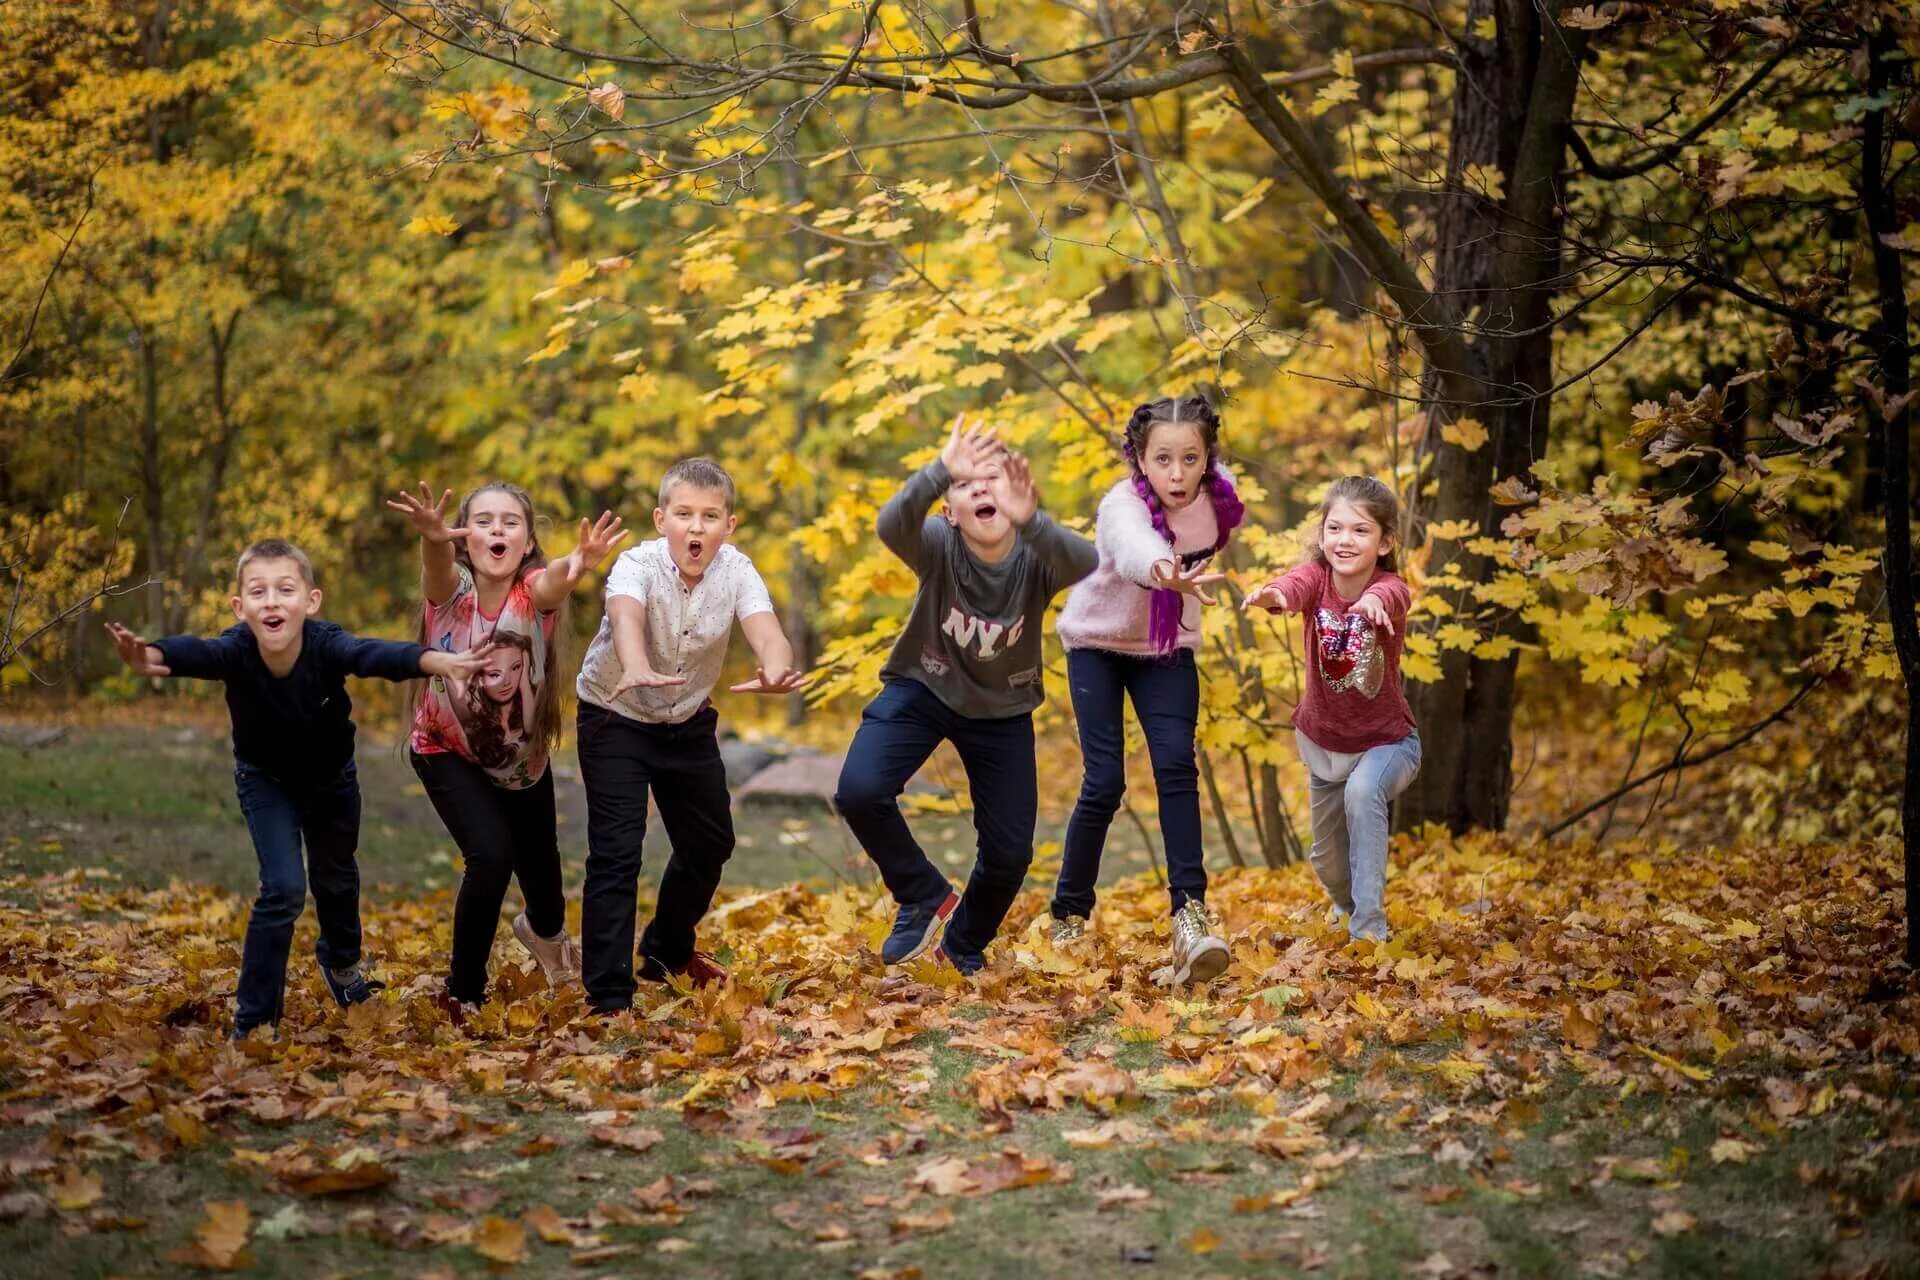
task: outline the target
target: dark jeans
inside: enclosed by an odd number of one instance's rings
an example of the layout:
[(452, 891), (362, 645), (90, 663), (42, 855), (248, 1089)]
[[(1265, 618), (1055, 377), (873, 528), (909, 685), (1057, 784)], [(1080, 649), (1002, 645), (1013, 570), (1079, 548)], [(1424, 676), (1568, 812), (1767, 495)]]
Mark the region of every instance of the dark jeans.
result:
[(1182, 649), (1165, 659), (1139, 657), (1092, 649), (1074, 649), (1067, 654), (1069, 685), (1077, 722), (1084, 764), (1083, 786), (1065, 832), (1061, 871), (1050, 908), (1056, 918), (1091, 916), (1095, 902), (1095, 887), (1106, 836), (1125, 792), (1124, 701), (1130, 699), (1144, 732), (1156, 784), (1172, 908), (1176, 912), (1190, 899), (1204, 900), (1207, 882), (1203, 858), (1195, 741), (1200, 687), (1193, 650)]
[(726, 777), (717, 739), (718, 712), (710, 706), (677, 724), (647, 724), (582, 700), (578, 715), (578, 758), (588, 804), (588, 845), (582, 919), (583, 979), (589, 1003), (600, 1011), (630, 1008), (634, 993), (636, 903), (650, 790), (672, 846), (652, 918), (639, 943), (640, 954), (672, 971), (684, 968), (693, 957), (696, 927), (709, 909), (735, 842)]
[(501, 788), (477, 765), (450, 752), (427, 754), (408, 753), (433, 806), (463, 855), (463, 874), (455, 905), (447, 993), (465, 1003), (482, 1003), (487, 997), (487, 964), (510, 880), (518, 879), (529, 923), (539, 937), (554, 937), (566, 927), (556, 823), (553, 776), (550, 766), (535, 785), (521, 789)]
[(293, 786), (252, 765), (240, 761), (235, 768), (236, 791), (259, 861), (259, 891), (246, 927), (237, 992), (236, 1028), (242, 1031), (281, 1019), (287, 967), (295, 928), (304, 907), (307, 885), (311, 883), (319, 929), (315, 952), (321, 964), (338, 970), (350, 967), (360, 960), (359, 877), (356, 859), (361, 806), (356, 767), (351, 761), (334, 776), (314, 783)]
[(995, 936), (1021, 886), (1032, 858), (1037, 802), (1036, 757), (1031, 713), (995, 719), (960, 716), (917, 680), (892, 679), (865, 709), (843, 766), (833, 802), (880, 871), (892, 896), (903, 906), (939, 901), (948, 891), (948, 882), (914, 839), (897, 802), (912, 776), (944, 739), (953, 743), (960, 756), (974, 801), (977, 859), (962, 898), (945, 931), (945, 946), (958, 957), (978, 958)]

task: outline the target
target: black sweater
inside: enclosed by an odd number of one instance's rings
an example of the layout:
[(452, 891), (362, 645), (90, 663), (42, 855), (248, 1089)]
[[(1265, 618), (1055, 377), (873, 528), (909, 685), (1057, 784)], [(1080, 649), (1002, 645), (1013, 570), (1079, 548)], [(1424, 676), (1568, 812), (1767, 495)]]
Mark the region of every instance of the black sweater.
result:
[(173, 676), (222, 680), (232, 723), (233, 750), (237, 760), (258, 767), (288, 785), (315, 784), (336, 775), (353, 758), (354, 730), (345, 679), (348, 675), (402, 681), (419, 677), (422, 645), (356, 637), (332, 623), (309, 619), (304, 623), (301, 652), (292, 670), (284, 677), (275, 676), (264, 663), (254, 636), (245, 624), (238, 624), (212, 639), (177, 635), (154, 642)]

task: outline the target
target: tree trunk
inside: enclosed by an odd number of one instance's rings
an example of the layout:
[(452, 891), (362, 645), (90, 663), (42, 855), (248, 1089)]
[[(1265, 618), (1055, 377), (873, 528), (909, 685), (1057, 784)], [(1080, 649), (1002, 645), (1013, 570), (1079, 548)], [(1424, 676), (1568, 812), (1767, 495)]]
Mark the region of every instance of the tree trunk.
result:
[[(1901, 805), (1907, 927), (1906, 962), (1920, 968), (1920, 833), (1920, 668), (1920, 624), (1915, 615), (1912, 520), (1914, 499), (1910, 469), (1912, 377), (1908, 306), (1900, 254), (1885, 240), (1899, 231), (1894, 192), (1890, 188), (1885, 107), (1869, 107), (1864, 116), (1860, 191), (1879, 298), (1876, 367), (1879, 395), (1874, 405), (1884, 463), (1885, 527), (1883, 567), (1892, 634), (1907, 705), (1903, 787)], [(1867, 39), (1869, 101), (1876, 101), (1887, 91), (1897, 44), (1885, 21)]]
[[(1429, 377), (1426, 393), (1434, 496), (1429, 516), (1436, 521), (1467, 520), (1489, 537), (1497, 534), (1502, 511), (1489, 492), (1497, 479), (1525, 474), (1544, 453), (1550, 430), (1553, 338), (1550, 307), (1561, 277), (1563, 208), (1558, 186), (1584, 34), (1541, 22), (1533, 8), (1506, 0), (1473, 0), (1467, 17), (1468, 28), (1499, 10), (1496, 40), (1467, 39), (1463, 44), (1449, 161), (1449, 195), (1438, 216), (1437, 295), (1452, 300), (1469, 322), (1485, 327), (1475, 346), (1474, 390), (1465, 403), (1448, 387), (1460, 378)], [(1423, 766), (1400, 802), (1397, 819), (1402, 828), (1435, 821), (1456, 832), (1475, 827), (1502, 828), (1509, 810), (1517, 657), (1485, 658), (1450, 650), (1441, 656), (1441, 680), (1410, 686), (1410, 699), (1422, 735)], [(1435, 540), (1432, 564), (1475, 584), (1489, 581), (1497, 566), (1452, 540)], [(1472, 450), (1442, 440), (1440, 427), (1471, 416), (1488, 432), (1488, 443)], [(1466, 190), (1467, 168), (1496, 166), (1505, 183), (1498, 202)], [(1463, 614), (1478, 608), (1469, 588), (1454, 588), (1448, 599)], [(1515, 634), (1519, 620), (1502, 613), (1491, 634)]]

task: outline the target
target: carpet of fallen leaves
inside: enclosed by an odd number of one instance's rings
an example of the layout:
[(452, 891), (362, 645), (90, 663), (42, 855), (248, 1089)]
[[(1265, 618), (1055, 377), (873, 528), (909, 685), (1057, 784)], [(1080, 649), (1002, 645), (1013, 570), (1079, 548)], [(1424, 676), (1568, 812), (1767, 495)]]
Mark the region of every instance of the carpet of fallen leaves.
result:
[[(1066, 1117), (1066, 1146), (1096, 1151), (1153, 1142), (1156, 1132), (1246, 1148), (1291, 1170), (1276, 1186), (1232, 1205), (1241, 1214), (1300, 1204), (1339, 1178), (1360, 1149), (1355, 1130), (1401, 1134), (1433, 1160), (1524, 1198), (1540, 1191), (1501, 1168), (1503, 1135), (1537, 1122), (1555, 1094), (1582, 1087), (1622, 1097), (1733, 1097), (1745, 1119), (1695, 1159), (1737, 1163), (1820, 1116), (1845, 1110), (1880, 1118), (1882, 1154), (1910, 1171), (1920, 1159), (1920, 1133), (1907, 1128), (1920, 1049), (1920, 994), (1888, 974), (1902, 944), (1897, 857), (1889, 844), (1716, 850), (1530, 844), (1483, 836), (1396, 845), (1389, 945), (1351, 944), (1324, 923), (1324, 902), (1305, 867), (1218, 875), (1209, 898), (1233, 944), (1234, 965), (1212, 989), (1169, 994), (1150, 983), (1166, 947), (1165, 890), (1138, 876), (1104, 893), (1093, 936), (1064, 953), (1048, 943), (1042, 893), (1029, 889), (976, 980), (925, 966), (889, 975), (873, 955), (890, 916), (875, 890), (791, 887), (726, 897), (703, 926), (703, 946), (726, 949), (733, 981), (715, 990), (647, 989), (630, 1018), (589, 1020), (576, 991), (546, 992), (502, 929), (495, 1000), (461, 1029), (434, 1006), (451, 914), (446, 892), (368, 903), (368, 951), (390, 990), (344, 1013), (324, 1001), (301, 933), (280, 1039), (233, 1046), (225, 1038), (247, 902), (193, 885), (129, 892), (101, 872), (7, 881), (0, 921), (0, 1222), (52, 1221), (68, 1234), (148, 1229), (136, 1190), (116, 1202), (107, 1175), (216, 1151), (246, 1189), (313, 1200), (255, 1220), (244, 1197), (209, 1200), (197, 1225), (152, 1242), (155, 1256), (205, 1270), (239, 1269), (288, 1233), (349, 1230), (398, 1249), (462, 1247), (503, 1268), (549, 1252), (588, 1267), (635, 1249), (607, 1236), (613, 1227), (725, 1212), (701, 1169), (652, 1168), (572, 1217), (541, 1204), (505, 1217), (485, 1187), (402, 1199), (412, 1163), (449, 1148), (532, 1160), (579, 1147), (641, 1153), (684, 1130), (776, 1173), (824, 1175), (849, 1165), (895, 1168), (898, 1194), (884, 1204), (894, 1235), (943, 1231), (971, 1198), (1074, 1179), (1072, 1160), (1021, 1148), (1021, 1116), (1038, 1111)], [(944, 1152), (927, 1118), (935, 1041), (975, 1062), (958, 1086), (994, 1154)], [(838, 1100), (875, 1120), (844, 1143), (782, 1116)], [(1671, 1159), (1601, 1160), (1587, 1177), (1660, 1184), (1681, 1174)], [(848, 1228), (791, 1204), (773, 1209), (813, 1249), (848, 1240)], [(1101, 1209), (1149, 1199), (1153, 1188), (1126, 1183), (1091, 1188)], [(1676, 1206), (1652, 1220), (1657, 1235), (1689, 1231), (1694, 1218)], [(514, 1109), (560, 1116), (561, 1126), (523, 1132)], [(1204, 1255), (1219, 1238), (1198, 1223), (1185, 1246)], [(1920, 1179), (1908, 1172), (1894, 1196), (1920, 1205)]]

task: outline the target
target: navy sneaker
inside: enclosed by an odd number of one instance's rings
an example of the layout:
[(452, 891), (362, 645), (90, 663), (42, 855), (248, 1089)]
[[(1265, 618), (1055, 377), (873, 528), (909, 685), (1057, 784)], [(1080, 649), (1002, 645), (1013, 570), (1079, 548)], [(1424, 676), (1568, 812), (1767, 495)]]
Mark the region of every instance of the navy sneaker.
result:
[(984, 956), (964, 956), (947, 948), (943, 942), (935, 947), (933, 956), (935, 963), (953, 968), (965, 978), (970, 978), (985, 967)]
[(342, 1008), (369, 1000), (374, 993), (385, 988), (386, 984), (380, 980), (368, 977), (357, 961), (351, 968), (337, 971), (330, 969), (323, 963), (320, 967), (326, 984), (333, 998)]
[(881, 955), (887, 965), (903, 965), (920, 956), (932, 945), (959, 904), (959, 895), (948, 886), (947, 892), (935, 902), (900, 907), (893, 929), (883, 945)]

